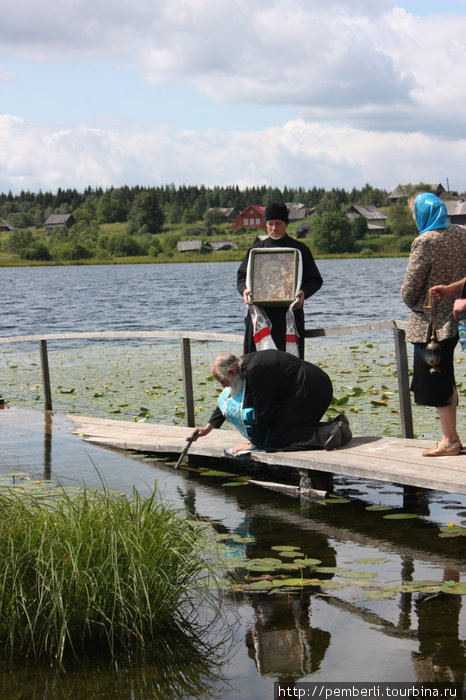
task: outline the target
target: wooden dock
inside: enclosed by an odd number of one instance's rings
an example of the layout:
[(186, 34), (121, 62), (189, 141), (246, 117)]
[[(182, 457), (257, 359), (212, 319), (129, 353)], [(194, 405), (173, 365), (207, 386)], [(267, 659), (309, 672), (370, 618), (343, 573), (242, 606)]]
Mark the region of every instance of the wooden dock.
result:
[[(326, 475), (337, 474), (457, 494), (466, 494), (466, 453), (453, 457), (425, 458), (421, 452), (432, 445), (431, 441), (401, 438), (371, 437), (355, 437), (347, 445), (329, 452), (319, 450), (292, 452), (270, 452), (259, 451), (251, 453), (250, 458), (253, 462), (282, 468)], [(94, 418), (71, 415), (71, 419), (75, 425), (74, 432), (91, 443), (110, 448), (137, 452), (179, 455), (193, 431), (193, 427), (188, 427)], [(244, 441), (237, 431), (227, 429), (215, 430), (192, 444), (189, 450), (189, 455), (225, 460), (224, 450)], [(232, 465), (239, 458), (229, 458)]]

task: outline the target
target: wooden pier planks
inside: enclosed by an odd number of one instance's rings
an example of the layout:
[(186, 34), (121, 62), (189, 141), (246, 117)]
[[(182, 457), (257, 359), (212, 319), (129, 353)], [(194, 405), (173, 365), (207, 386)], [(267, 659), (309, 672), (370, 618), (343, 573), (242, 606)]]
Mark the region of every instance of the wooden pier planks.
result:
[[(356, 437), (349, 444), (339, 449), (328, 452), (321, 450), (294, 452), (251, 452), (251, 459), (260, 463), (302, 470), (312, 470), (400, 484), (466, 495), (466, 453), (453, 457), (427, 458), (422, 456), (422, 450), (432, 445), (431, 441), (406, 439), (402, 438)], [(112, 448), (142, 452), (180, 454), (194, 428), (188, 427), (94, 418), (72, 415), (71, 419), (75, 425), (74, 431), (90, 442)], [(224, 450), (245, 440), (235, 430), (223, 429), (213, 431), (208, 435), (192, 443), (188, 454), (224, 459)]]

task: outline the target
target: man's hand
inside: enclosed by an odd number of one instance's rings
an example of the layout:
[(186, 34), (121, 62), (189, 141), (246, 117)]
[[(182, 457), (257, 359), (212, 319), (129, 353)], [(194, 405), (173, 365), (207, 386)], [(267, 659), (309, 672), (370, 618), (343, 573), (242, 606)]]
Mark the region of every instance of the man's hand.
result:
[(210, 423), (209, 423), (204, 426), (204, 427), (197, 429), (197, 432), (193, 439), (195, 441), (200, 437), (202, 437), (206, 435), (212, 431), (213, 427)]
[(301, 290), (300, 290), (296, 293), (296, 297), (298, 300), (294, 307), (295, 309), (299, 309), (303, 307), (304, 301), (304, 292)]
[(253, 305), (251, 301), (250, 300), (251, 292), (252, 294), (251, 290), (246, 288), (243, 292), (242, 296), (243, 298), (244, 303), (249, 306), (251, 306)]

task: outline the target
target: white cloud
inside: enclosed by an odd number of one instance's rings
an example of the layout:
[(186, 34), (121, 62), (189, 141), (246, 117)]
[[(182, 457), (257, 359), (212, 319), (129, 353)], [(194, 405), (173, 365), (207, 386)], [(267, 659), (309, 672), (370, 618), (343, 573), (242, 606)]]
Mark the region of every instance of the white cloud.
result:
[[(367, 182), (389, 188), (401, 181), (458, 179), (458, 188), (465, 186), (463, 178), (466, 85), (462, 79), (466, 66), (466, 17), (449, 14), (426, 17), (415, 16), (396, 6), (395, 0), (263, 0), (91, 0), (70, 0), (58, 4), (47, 0), (18, 0), (0, 5), (0, 25), (2, 29), (0, 91), (22, 79), (14, 60), (26, 71), (30, 62), (83, 63), (91, 81), (93, 61), (107, 62), (115, 77), (116, 67), (137, 68), (140, 81), (147, 81), (156, 95), (159, 84), (191, 85), (210, 99), (226, 105), (252, 104), (284, 107), (297, 117), (278, 127), (263, 130), (229, 131), (218, 129), (177, 133), (169, 127), (94, 129), (87, 126), (57, 130), (4, 115), (0, 122), (0, 146), (5, 164), (0, 175), (0, 189), (53, 189), (59, 186), (180, 183), (227, 184), (240, 182), (352, 187)], [(124, 91), (116, 92), (117, 78), (105, 98), (109, 114), (119, 120), (118, 100), (125, 100)], [(56, 85), (64, 105), (72, 85)], [(145, 105), (136, 105), (134, 121)], [(61, 110), (60, 124), (68, 125)], [(105, 80), (98, 85), (105, 92)], [(72, 101), (76, 111), (80, 100)]]
[(161, 185), (168, 183), (217, 185), (262, 183), (273, 186), (342, 187), (349, 190), (354, 186), (361, 187), (368, 181), (374, 186), (390, 189), (400, 182), (415, 181), (444, 181), (447, 176), (452, 187), (460, 188), (466, 159), (466, 139), (449, 144), (437, 138), (419, 134), (394, 133), (381, 137), (379, 132), (311, 124), (298, 119), (260, 132), (250, 131), (222, 132), (212, 129), (201, 132), (187, 131), (175, 133), (167, 126), (158, 125), (148, 130), (98, 130), (85, 127), (56, 132), (29, 124), (4, 114), (0, 119), (0, 145), (4, 166), (0, 175), (0, 191), (28, 189), (54, 190), (58, 187), (115, 186), (126, 184)]

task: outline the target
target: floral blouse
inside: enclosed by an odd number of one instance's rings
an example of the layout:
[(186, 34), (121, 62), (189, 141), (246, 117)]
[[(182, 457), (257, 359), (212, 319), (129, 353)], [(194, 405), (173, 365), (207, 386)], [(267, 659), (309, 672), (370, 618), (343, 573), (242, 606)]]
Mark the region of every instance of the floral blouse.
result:
[(402, 298), (412, 312), (410, 318), (406, 337), (409, 342), (427, 342), (431, 315), (438, 340), (444, 340), (457, 335), (458, 329), (452, 312), (454, 297), (449, 297), (435, 304), (433, 310), (423, 308), (427, 301), (428, 290), (433, 286), (439, 284), (449, 284), (465, 277), (466, 273), (466, 226), (450, 225), (448, 229), (431, 230), (419, 235), (413, 242), (404, 281), (401, 290)]

